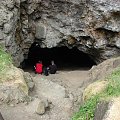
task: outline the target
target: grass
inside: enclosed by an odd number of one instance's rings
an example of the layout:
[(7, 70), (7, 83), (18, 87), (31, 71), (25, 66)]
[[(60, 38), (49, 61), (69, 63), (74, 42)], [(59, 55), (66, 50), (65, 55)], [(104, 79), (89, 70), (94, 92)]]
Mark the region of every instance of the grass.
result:
[(5, 52), (2, 48), (1, 46), (0, 49), (0, 74), (3, 74), (7, 68), (8, 70), (9, 68), (12, 63), (12, 59), (10, 55)]
[(93, 96), (88, 100), (80, 107), (79, 112), (75, 113), (73, 117), (72, 116), (72, 120), (93, 120), (94, 118), (94, 114), (97, 103), (102, 99), (106, 100), (111, 98), (112, 97), (116, 97), (120, 96), (120, 68), (118, 68), (118, 69), (114, 71), (111, 75), (106, 78), (107, 81), (109, 82), (107, 87), (103, 92), (98, 94), (98, 95)]

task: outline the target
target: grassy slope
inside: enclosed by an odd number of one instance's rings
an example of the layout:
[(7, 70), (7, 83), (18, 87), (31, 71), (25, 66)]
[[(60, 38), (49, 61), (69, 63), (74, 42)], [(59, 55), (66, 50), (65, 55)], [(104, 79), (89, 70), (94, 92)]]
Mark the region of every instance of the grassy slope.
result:
[(0, 46), (0, 75), (4, 74), (4, 73), (7, 68), (8, 70), (11, 64), (12, 64), (12, 60), (10, 55), (8, 54), (3, 50), (2, 49)]
[(110, 97), (115, 97), (120, 96), (120, 68), (116, 70), (115, 70), (112, 74), (105, 79), (108, 81), (109, 81), (109, 83), (106, 89), (101, 93), (97, 95), (93, 96), (83, 104), (84, 105), (80, 107), (79, 112), (75, 113), (75, 114), (72, 119), (73, 120), (93, 120), (94, 114), (95, 109), (97, 104), (101, 99), (105, 99), (106, 100), (112, 98)]

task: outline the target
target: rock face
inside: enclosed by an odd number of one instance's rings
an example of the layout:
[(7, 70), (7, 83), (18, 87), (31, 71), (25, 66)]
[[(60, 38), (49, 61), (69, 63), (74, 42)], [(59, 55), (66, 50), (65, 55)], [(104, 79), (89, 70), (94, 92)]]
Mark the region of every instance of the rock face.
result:
[(109, 108), (110, 104), (110, 102), (102, 101), (100, 102), (99, 102), (95, 110), (95, 113), (94, 120), (103, 120), (104, 117), (106, 113)]
[(120, 110), (119, 112), (120, 107), (120, 103), (119, 100), (120, 102), (120, 97), (116, 98), (115, 97), (112, 101), (112, 103), (108, 110), (107, 109), (106, 115), (105, 115), (103, 120), (118, 120), (120, 115)]
[(0, 3), (0, 42), (12, 55), (17, 66), (28, 54), (29, 48), (33, 42), (38, 42), (41, 48), (46, 48), (44, 47), (50, 48), (55, 47), (66, 46), (70, 48), (75, 47), (75, 46), (81, 51), (88, 54), (96, 63), (102, 62), (104, 60), (113, 57), (120, 56), (120, 1), (118, 0), (60, 0), (20, 0), (1, 0)]
[(117, 98), (115, 98), (107, 102), (106, 101), (102, 101), (99, 103), (98, 104), (95, 111), (95, 115), (94, 120), (119, 120), (120, 113), (119, 108), (120, 110), (120, 101), (119, 103), (120, 99), (119, 97)]
[(96, 82), (95, 82), (89, 85), (85, 90), (83, 94), (83, 99), (84, 101), (89, 99), (91, 96), (98, 94), (105, 90), (106, 86), (107, 88), (108, 82), (106, 81), (98, 81)]
[(29, 89), (31, 89), (31, 86), (28, 85), (33, 82), (34, 81), (32, 81), (30, 76), (28, 77), (23, 77), (25, 76), (21, 70), (13, 66), (8, 70), (1, 76), (0, 77), (0, 103), (13, 103), (13, 104), (21, 102), (28, 102), (29, 98), (28, 93), (29, 93)]
[(112, 58), (103, 62), (100, 64), (96, 66), (94, 66), (90, 69), (89, 73), (91, 81), (93, 81), (93, 82), (97, 80), (102, 80), (103, 79), (110, 74), (116, 69), (119, 67), (120, 67), (120, 57), (116, 57), (118, 58)]

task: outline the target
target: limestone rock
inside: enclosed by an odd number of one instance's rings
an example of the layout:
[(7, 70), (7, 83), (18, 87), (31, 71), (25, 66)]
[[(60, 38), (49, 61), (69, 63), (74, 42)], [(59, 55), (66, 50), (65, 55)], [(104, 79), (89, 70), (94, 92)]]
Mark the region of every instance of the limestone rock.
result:
[(34, 84), (32, 76), (29, 74), (31, 73), (25, 72), (22, 71), (24, 76), (24, 78), (26, 82), (26, 84), (27, 84), (30, 91), (34, 90), (33, 89), (35, 84)]
[(36, 113), (39, 114), (40, 114), (40, 115), (45, 113), (45, 106), (43, 102), (39, 102), (38, 106), (37, 104)]
[(45, 1), (39, 0), (30, 0), (26, 2), (26, 0), (1, 0), (0, 9), (0, 30), (3, 33), (4, 39), (0, 36), (0, 40), (1, 39), (0, 44), (3, 44), (13, 57), (16, 66), (20, 65), (24, 58), (23, 57), (28, 55), (29, 49), (32, 44), (35, 40), (39, 42), (41, 48), (47, 47), (48, 48), (66, 46), (70, 48), (75, 47), (75, 46), (81, 51), (88, 54), (97, 64), (107, 59), (120, 56), (120, 41), (119, 43), (120, 37), (120, 1), (118, 0), (73, 0), (58, 0), (60, 1), (50, 0)]
[(113, 98), (112, 102), (109, 108), (106, 113), (106, 115), (105, 115), (103, 120), (119, 120), (120, 118), (120, 97), (116, 98)]
[(92, 96), (97, 94), (103, 91), (103, 89), (104, 91), (107, 86), (108, 82), (106, 81), (98, 81), (96, 82), (95, 82), (89, 85), (85, 90), (83, 94), (83, 99), (84, 101), (88, 99)]
[(19, 69), (14, 67), (13, 65), (12, 67), (8, 69), (5, 73), (0, 76), (0, 102), (10, 103), (11, 102), (17, 103), (27, 101), (29, 97), (28, 96), (28, 91), (29, 89), (25, 81), (23, 74)]
[(71, 114), (73, 110), (73, 100), (72, 102), (69, 98), (65, 98), (59, 101), (58, 99), (58, 107), (62, 108), (62, 110), (63, 108), (65, 112)]
[[(46, 109), (46, 103), (44, 102), (45, 101), (38, 98), (35, 98), (27, 107), (26, 105), (27, 109), (30, 109), (31, 111), (31, 113), (36, 113), (40, 115), (44, 114)], [(48, 103), (47, 102), (47, 104), (48, 104)]]
[(46, 37), (46, 29), (45, 25), (42, 24), (38, 22), (36, 25), (36, 32), (35, 36), (37, 39), (41, 39)]
[(113, 70), (119, 67), (120, 67), (120, 57), (116, 57), (118, 58), (112, 58), (108, 60), (107, 60), (100, 64), (96, 66), (93, 66), (90, 70), (89, 72), (90, 76), (90, 77), (93, 82), (100, 79), (103, 79), (107, 76), (112, 73)]
[[(44, 79), (40, 78), (42, 79), (39, 79), (39, 84), (35, 84), (37, 85), (34, 87), (38, 87), (35, 89), (38, 89), (38, 91), (36, 91), (38, 96), (41, 97), (48, 99), (48, 101), (52, 102), (54, 104), (58, 104), (57, 101), (61, 101), (62, 99), (66, 97), (66, 92), (64, 87), (59, 85), (60, 84), (57, 84), (51, 81)], [(36, 77), (35, 79), (37, 79)]]
[(3, 34), (1, 30), (0, 31), (0, 40), (4, 39), (3, 38)]
[(98, 103), (96, 109), (95, 108), (94, 120), (103, 120), (104, 117), (106, 113), (109, 108), (110, 102), (104, 101), (102, 101)]
[(97, 107), (96, 107), (94, 120), (119, 120), (120, 116), (119, 118), (120, 114), (120, 110), (119, 112), (120, 106), (120, 97), (116, 98), (112, 98), (112, 100), (106, 101), (102, 101), (98, 103)]

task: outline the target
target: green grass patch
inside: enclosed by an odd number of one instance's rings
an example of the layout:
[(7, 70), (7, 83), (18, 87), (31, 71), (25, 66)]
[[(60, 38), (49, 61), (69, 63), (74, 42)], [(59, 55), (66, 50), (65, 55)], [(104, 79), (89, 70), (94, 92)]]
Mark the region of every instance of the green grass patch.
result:
[(107, 87), (103, 92), (98, 94), (98, 95), (93, 96), (88, 100), (80, 107), (79, 112), (75, 113), (73, 117), (72, 116), (72, 120), (93, 120), (94, 116), (95, 109), (97, 104), (101, 99), (108, 100), (112, 97), (116, 97), (120, 96), (120, 68), (118, 68), (118, 69), (114, 71), (111, 75), (106, 78), (107, 81), (109, 82)]
[(0, 47), (0, 74), (4, 73), (6, 69), (10, 69), (9, 68), (12, 63), (12, 59), (11, 56), (7, 53)]
[(79, 112), (74, 115), (72, 119), (73, 120), (93, 120), (93, 119), (95, 108), (98, 102), (100, 97), (98, 96), (100, 95), (96, 95), (96, 96), (91, 97), (91, 99), (87, 100), (83, 106), (81, 106)]

